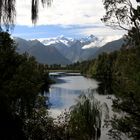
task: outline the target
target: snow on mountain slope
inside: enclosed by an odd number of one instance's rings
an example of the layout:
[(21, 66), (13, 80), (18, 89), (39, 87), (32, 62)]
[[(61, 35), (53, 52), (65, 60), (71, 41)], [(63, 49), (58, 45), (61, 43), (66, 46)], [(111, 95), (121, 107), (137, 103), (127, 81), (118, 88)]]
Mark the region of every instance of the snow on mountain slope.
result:
[(113, 37), (114, 38), (109, 37), (101, 38), (94, 38), (96, 39), (90, 42), (90, 43), (83, 46), (82, 49), (87, 49), (97, 47), (101, 47), (108, 43), (108, 42), (112, 42), (113, 40), (117, 40), (121, 38), (120, 36), (116, 36), (115, 38)]
[(70, 42), (73, 40), (70, 38), (66, 38), (63, 36), (59, 36), (61, 37), (51, 38), (39, 39), (39, 41), (40, 41), (45, 45), (47, 46), (57, 44), (59, 43), (60, 45), (60, 43), (68, 47), (70, 47)]
[(28, 52), (30, 54), (36, 57), (39, 62), (51, 64), (68, 64), (72, 62), (73, 63), (78, 61), (82, 61), (93, 58), (102, 52), (101, 50), (105, 50), (106, 48), (106, 52), (112, 51), (115, 50), (120, 49), (121, 45), (121, 43), (118, 45), (114, 45), (118, 43), (112, 43), (111, 48), (109, 46), (111, 45), (107, 45), (107, 47), (101, 47), (103, 46), (107, 43), (113, 41), (109, 39), (111, 38), (98, 38), (93, 35), (90, 35), (90, 36), (78, 39), (66, 38), (68, 37), (61, 36), (54, 38), (45, 38), (33, 40), (28, 41), (20, 38), (16, 38), (15, 40), (18, 45), (17, 51), (20, 53)]
[(17, 45), (17, 52), (21, 54), (25, 53), (25, 52), (32, 56), (34, 56), (39, 63), (48, 64), (61, 64), (65, 65), (67, 64), (71, 64), (71, 61), (69, 60), (58, 51), (55, 47), (51, 46), (47, 46), (43, 45), (40, 41), (36, 40), (30, 40), (28, 41), (21, 38), (14, 38), (15, 41)]
[(49, 45), (62, 44), (68, 47), (71, 47), (75, 42), (80, 41), (81, 45), (82, 43), (82, 47), (85, 45), (92, 43), (90, 42), (98, 41), (98, 38), (93, 35), (90, 35), (90, 36), (83, 38), (77, 39), (67, 38), (63, 36), (58, 37), (54, 38), (39, 39), (44, 45), (49, 46)]
[(82, 49), (87, 49), (97, 47), (101, 47), (105, 45), (105, 44), (109, 42), (104, 38), (100, 38), (102, 39), (98, 39), (88, 44), (83, 46)]
[(95, 46), (91, 48), (89, 52), (89, 47), (88, 47), (84, 49), (81, 49), (86, 45), (88, 45), (94, 42), (100, 41), (99, 40), (99, 39), (93, 35), (90, 35), (90, 36), (78, 39), (67, 38), (63, 36), (58, 37), (54, 38), (48, 38), (39, 40), (46, 46), (52, 46), (56, 48), (60, 53), (72, 62), (82, 61), (83, 60), (87, 60), (87, 58), (96, 52), (98, 48), (94, 45)]
[(80, 42), (83, 43), (89, 43), (93, 42), (98, 41), (98, 38), (93, 35), (90, 35), (90, 36), (83, 38), (80, 39)]

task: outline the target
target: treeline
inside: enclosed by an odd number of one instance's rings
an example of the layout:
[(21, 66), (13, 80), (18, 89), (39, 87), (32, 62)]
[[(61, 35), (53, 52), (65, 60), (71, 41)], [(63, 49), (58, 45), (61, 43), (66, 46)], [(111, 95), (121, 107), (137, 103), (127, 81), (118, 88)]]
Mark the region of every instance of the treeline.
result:
[[(30, 57), (26, 54), (20, 55), (15, 52), (15, 45), (8, 33), (1, 32), (0, 35), (0, 101), (0, 139), (11, 140), (21, 139), (26, 140), (30, 139), (33, 140), (58, 140), (56, 139), (65, 140), (75, 139), (77, 140), (96, 139), (100, 137), (101, 129), (101, 106), (99, 102), (95, 101), (91, 94), (89, 97), (85, 96), (81, 96), (75, 106), (71, 107), (69, 111), (59, 116), (57, 122), (48, 115), (48, 106), (49, 100), (44, 95), (44, 91), (47, 90), (50, 83), (51, 82), (48, 75), (48, 70), (46, 66), (37, 63), (33, 57)], [(140, 72), (140, 47), (134, 47), (136, 48), (123, 49), (117, 52), (108, 54), (104, 53), (97, 58), (97, 59), (74, 64), (75, 69), (80, 69), (82, 73), (91, 77), (95, 78), (103, 83), (103, 88), (99, 89), (103, 95), (107, 93), (115, 94), (116, 98), (113, 102), (114, 110), (122, 114), (120, 117), (114, 116), (107, 124), (112, 126), (109, 134), (115, 139), (119, 138), (124, 134), (136, 140), (140, 138), (140, 128), (139, 124), (140, 120)], [(72, 64), (69, 68), (73, 67)]]
[(140, 121), (140, 68), (140, 47), (136, 46), (138, 47), (129, 47), (131, 48), (124, 47), (119, 51), (107, 54), (108, 53), (104, 53), (101, 55), (96, 59), (84, 62), (83, 63), (77, 65), (79, 66), (81, 71), (84, 75), (89, 76), (96, 79), (101, 82), (98, 90), (100, 94), (113, 94), (117, 97), (113, 101), (113, 106), (116, 111), (122, 114), (124, 114), (120, 117), (114, 116), (114, 118), (109, 122), (112, 126), (112, 129), (111, 129), (109, 134), (114, 137), (114, 139), (120, 138), (124, 134), (136, 140), (140, 138), (140, 125), (138, 125)]
[[(140, 82), (140, 47), (137, 43), (137, 46), (133, 46), (126, 44), (127, 45), (124, 44), (121, 49), (121, 50), (113, 52), (114, 53), (104, 53), (100, 55), (97, 59), (87, 61), (79, 62), (67, 66), (66, 69), (71, 69), (80, 70), (83, 75), (93, 78), (97, 79), (100, 83), (98, 89), (97, 88), (99, 94), (114, 94), (116, 98), (114, 99), (113, 100), (113, 110), (118, 113), (123, 115), (119, 116), (114, 116), (111, 120), (107, 122), (107, 125), (110, 125), (111, 127), (109, 134), (113, 139), (124, 139), (124, 135), (128, 138), (133, 138), (131, 139), (138, 140), (140, 137), (140, 124), (139, 126), (140, 118), (140, 86), (139, 88)], [(80, 137), (80, 132), (79, 135)]]
[(79, 66), (80, 62), (75, 62), (77, 63), (66, 65), (56, 64), (48, 65), (44, 65), (46, 66), (48, 70), (79, 70)]
[(127, 30), (129, 32), (124, 36), (127, 42), (124, 46), (120, 51), (108, 54), (104, 53), (94, 60), (83, 63), (80, 68), (83, 74), (90, 76), (95, 78), (101, 82), (101, 88), (98, 89), (99, 92), (103, 94), (110, 94), (110, 93), (114, 94), (116, 98), (113, 101), (113, 110), (119, 113), (113, 116), (111, 120), (106, 123), (111, 126), (109, 134), (112, 138), (117, 140), (130, 139), (136, 140), (140, 139), (140, 85), (140, 28), (140, 6), (134, 7), (130, 0), (123, 0), (116, 1), (104, 0), (104, 5), (106, 12), (105, 16), (102, 19), (102, 21), (114, 28), (116, 27)]
[(0, 32), (0, 139), (7, 140), (69, 140), (73, 139), (78, 140), (87, 140), (98, 139), (101, 134), (102, 106), (99, 102), (95, 100), (92, 94), (88, 96), (82, 95), (79, 98), (76, 105), (71, 107), (69, 111), (64, 113), (59, 116), (56, 120), (51, 117), (48, 112), (49, 107), (49, 100), (44, 91), (48, 90), (51, 81), (48, 74), (48, 69), (46, 65), (42, 65), (36, 62), (34, 58), (27, 55), (28, 54), (19, 55), (15, 50), (16, 47), (14, 41), (11, 39), (9, 34), (4, 32)]
[(16, 47), (14, 41), (11, 39), (9, 34), (4, 32), (0, 32), (0, 139), (8, 140), (25, 139), (34, 139), (35, 131), (40, 131), (41, 127), (40, 126), (41, 121), (41, 117), (46, 115), (46, 113), (43, 114), (43, 109), (45, 113), (46, 111), (47, 106), (45, 96), (43, 96), (44, 91), (47, 90), (51, 81), (49, 78), (47, 70), (43, 65), (37, 63), (34, 58), (27, 55), (28, 54), (21, 55), (17, 54), (15, 50)]

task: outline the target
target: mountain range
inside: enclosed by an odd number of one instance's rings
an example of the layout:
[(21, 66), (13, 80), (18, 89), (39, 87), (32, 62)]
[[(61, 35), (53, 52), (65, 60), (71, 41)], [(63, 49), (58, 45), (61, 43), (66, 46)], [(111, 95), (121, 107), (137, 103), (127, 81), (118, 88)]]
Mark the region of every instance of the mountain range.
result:
[(82, 61), (98, 57), (98, 55), (102, 53), (103, 52), (107, 52), (107, 53), (120, 49), (123, 43), (124, 43), (123, 39), (116, 40), (108, 43), (106, 44), (105, 45), (104, 40), (101, 40), (93, 35), (91, 35), (89, 36), (84, 38), (76, 39), (69, 38), (62, 36), (54, 38), (50, 38), (35, 40), (28, 40), (28, 41), (21, 38), (15, 37), (14, 39), (17, 45), (17, 52), (21, 54), (26, 52), (27, 53), (32, 56), (34, 56), (39, 63), (48, 64), (60, 64), (64, 65), (73, 63), (78, 61)]

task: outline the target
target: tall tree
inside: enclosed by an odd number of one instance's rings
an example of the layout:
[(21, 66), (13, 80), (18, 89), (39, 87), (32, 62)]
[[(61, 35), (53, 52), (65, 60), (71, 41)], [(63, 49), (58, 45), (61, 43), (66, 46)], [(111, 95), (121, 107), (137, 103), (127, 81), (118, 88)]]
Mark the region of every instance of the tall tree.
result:
[(100, 104), (100, 102), (93, 97), (95, 96), (91, 93), (89, 94), (88, 92), (88, 95), (83, 95), (79, 96), (79, 97), (76, 104), (70, 108), (70, 113), (69, 126), (69, 130), (72, 137), (77, 140), (99, 140), (101, 132), (102, 114), (104, 109), (104, 113), (106, 114), (106, 117), (108, 117), (108, 109), (106, 105), (107, 104)]
[(107, 26), (111, 26), (112, 28), (119, 29), (123, 29), (129, 32), (128, 33), (127, 39), (129, 40), (129, 46), (131, 42), (131, 46), (138, 46), (138, 45), (140, 41), (140, 11), (140, 7), (138, 4), (136, 8), (135, 8), (132, 3), (131, 0), (104, 0), (103, 2), (106, 12), (105, 16), (101, 19)]
[[(43, 89), (44, 87), (48, 87), (49, 81), (48, 75), (43, 65), (39, 65), (35, 60), (33, 57), (29, 57), (28, 55), (20, 55), (15, 52), (15, 45), (13, 40), (11, 39), (9, 34), (1, 31), (0, 36), (0, 114), (1, 112), (0, 119), (0, 139), (9, 140), (7, 139), (15, 140), (24, 139), (28, 139), (30, 134), (32, 133), (27, 131), (32, 123), (33, 122), (34, 126), (36, 126), (35, 121), (35, 113), (40, 119), (42, 114), (43, 113), (39, 114), (44, 106), (46, 111), (46, 99), (41, 102), (38, 100), (41, 98), (45, 99), (43, 95), (39, 95)], [(34, 128), (32, 127), (31, 126), (30, 130)], [(46, 116), (45, 111), (44, 116)], [(35, 131), (33, 131), (32, 136), (34, 132)]]
[(128, 42), (127, 46), (135, 47), (134, 48), (118, 52), (118, 54), (114, 67), (115, 70), (113, 75), (115, 78), (114, 80), (116, 84), (116, 88), (115, 95), (116, 93), (116, 98), (113, 102), (113, 106), (118, 112), (119, 110), (119, 115), (115, 116), (112, 118), (111, 123), (112, 128), (110, 131), (111, 136), (115, 139), (119, 140), (124, 139), (124, 136), (128, 136), (127, 137), (132, 139), (137, 140), (140, 138), (140, 124), (139, 126), (140, 118), (140, 90), (139, 86), (140, 82), (140, 76), (139, 72), (140, 68), (140, 56), (139, 58), (140, 52), (140, 7), (138, 4), (136, 8), (134, 8), (130, 0), (104, 0), (104, 5), (106, 10), (106, 14), (103, 18), (102, 20), (108, 25), (114, 28), (116, 28), (123, 29), (128, 31), (128, 34), (126, 35)]

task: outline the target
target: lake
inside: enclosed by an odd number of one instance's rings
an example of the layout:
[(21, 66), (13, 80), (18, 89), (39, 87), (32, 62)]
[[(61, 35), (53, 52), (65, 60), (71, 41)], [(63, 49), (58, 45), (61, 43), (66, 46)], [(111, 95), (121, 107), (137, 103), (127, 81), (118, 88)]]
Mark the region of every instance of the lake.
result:
[[(76, 100), (80, 94), (87, 94), (90, 92), (92, 92), (94, 94), (95, 98), (101, 102), (101, 104), (105, 103), (107, 104), (110, 111), (110, 114), (112, 114), (111, 107), (112, 102), (111, 99), (108, 99), (108, 96), (112, 97), (110, 96), (112, 95), (102, 95), (97, 93), (96, 89), (98, 88), (98, 84), (99, 84), (96, 80), (89, 78), (84, 77), (79, 75), (77, 76), (68, 76), (62, 75), (64, 76), (58, 77), (57, 76), (56, 83), (51, 85), (49, 91), (49, 95), (48, 93), (50, 103), (51, 103), (50, 113), (54, 118), (58, 116), (63, 111), (66, 109), (67, 110), (73, 105), (75, 104)], [(106, 136), (107, 130), (102, 128), (102, 132), (101, 139), (99, 140), (107, 140), (109, 139), (107, 135)]]

